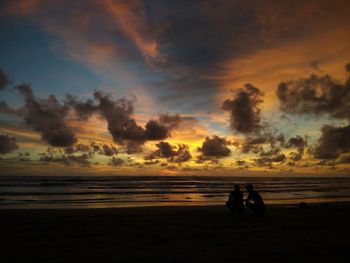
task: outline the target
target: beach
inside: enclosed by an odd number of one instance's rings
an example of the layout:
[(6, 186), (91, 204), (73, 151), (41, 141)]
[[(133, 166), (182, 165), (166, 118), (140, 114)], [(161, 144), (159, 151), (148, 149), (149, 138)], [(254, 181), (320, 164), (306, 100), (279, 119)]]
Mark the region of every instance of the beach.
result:
[(234, 216), (223, 206), (152, 207), (95, 209), (0, 209), (2, 262), (345, 262), (349, 256), (350, 232), (350, 203), (334, 203), (320, 204), (314, 203), (303, 209), (292, 205), (269, 205), (265, 214), (255, 215), (247, 211), (242, 216)]

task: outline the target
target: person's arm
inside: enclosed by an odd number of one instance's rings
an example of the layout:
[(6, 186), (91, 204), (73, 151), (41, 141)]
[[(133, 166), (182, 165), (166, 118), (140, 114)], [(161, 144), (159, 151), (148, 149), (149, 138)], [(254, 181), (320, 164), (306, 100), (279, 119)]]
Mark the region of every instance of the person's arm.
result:
[(251, 194), (249, 194), (247, 199), (246, 200), (246, 204), (249, 203), (250, 200), (252, 199)]

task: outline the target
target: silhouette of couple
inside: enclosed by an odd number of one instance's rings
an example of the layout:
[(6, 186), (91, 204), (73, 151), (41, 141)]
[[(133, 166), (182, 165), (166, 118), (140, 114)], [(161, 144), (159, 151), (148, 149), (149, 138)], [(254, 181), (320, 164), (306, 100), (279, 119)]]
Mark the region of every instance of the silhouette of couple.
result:
[[(256, 214), (258, 214), (263, 213), (266, 209), (266, 207), (262, 198), (258, 192), (254, 190), (253, 185), (249, 184), (246, 187), (248, 193), (248, 197), (245, 201), (246, 206), (250, 209)], [(235, 185), (234, 187), (234, 191), (230, 192), (229, 198), (227, 202), (226, 201), (226, 206), (234, 213), (239, 213), (237, 214), (244, 212), (243, 193), (240, 189), (239, 185)]]

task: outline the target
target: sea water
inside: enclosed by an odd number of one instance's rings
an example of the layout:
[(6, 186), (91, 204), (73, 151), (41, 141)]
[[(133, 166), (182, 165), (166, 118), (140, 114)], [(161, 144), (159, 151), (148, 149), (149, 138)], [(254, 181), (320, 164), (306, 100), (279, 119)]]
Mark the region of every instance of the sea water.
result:
[(245, 191), (245, 185), (251, 183), (262, 196), (267, 204), (293, 204), (301, 202), (323, 202), (350, 201), (350, 178), (346, 177), (299, 178), (281, 177), (243, 177), (221, 176), (0, 176), (0, 209), (9, 208), (99, 208), (126, 207), (165, 206), (212, 205), (224, 205), (229, 193), (233, 188), (234, 184), (240, 184), (242, 191)]

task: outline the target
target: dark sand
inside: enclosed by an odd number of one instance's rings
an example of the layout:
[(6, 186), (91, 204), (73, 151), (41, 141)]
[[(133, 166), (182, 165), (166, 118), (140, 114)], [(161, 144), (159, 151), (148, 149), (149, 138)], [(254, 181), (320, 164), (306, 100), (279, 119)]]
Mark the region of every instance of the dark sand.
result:
[(247, 213), (240, 217), (235, 217), (224, 207), (169, 207), (147, 208), (65, 210), (0, 210), (1, 242), (1, 262), (165, 262), (310, 262), (350, 262), (350, 204), (330, 204), (326, 206), (315, 204), (305, 209), (279, 206), (270, 206), (264, 215), (257, 216)]

